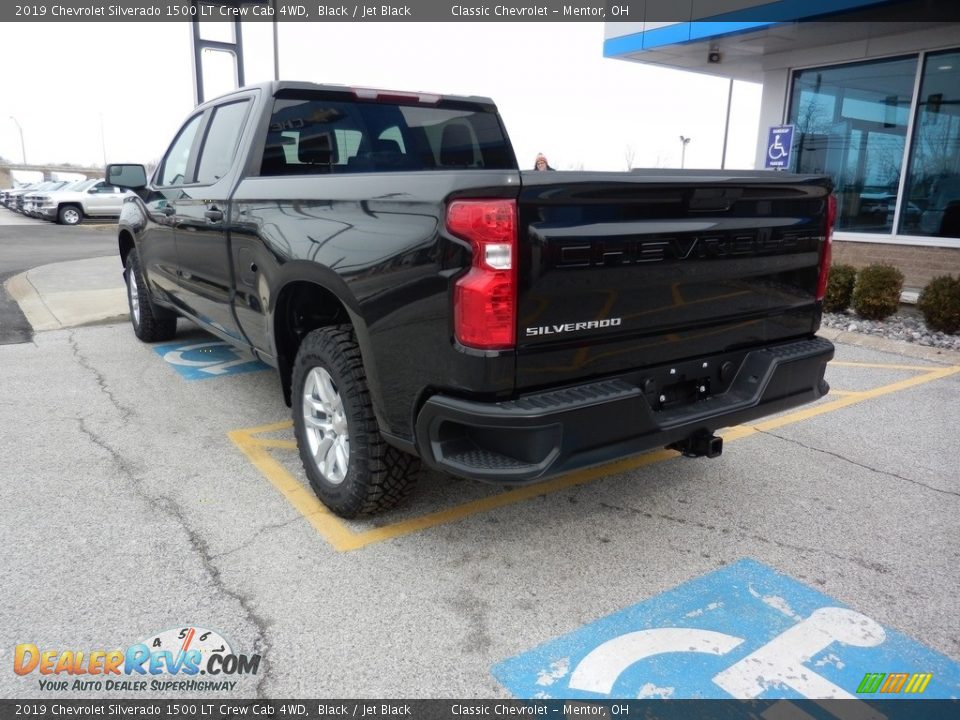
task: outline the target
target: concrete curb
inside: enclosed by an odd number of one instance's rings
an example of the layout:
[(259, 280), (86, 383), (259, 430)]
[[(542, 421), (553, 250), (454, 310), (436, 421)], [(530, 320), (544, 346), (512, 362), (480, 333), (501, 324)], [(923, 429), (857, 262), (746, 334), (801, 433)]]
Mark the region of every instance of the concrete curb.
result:
[(833, 342), (914, 358), (951, 365), (960, 365), (960, 351), (930, 347), (871, 335), (826, 328), (822, 328), (817, 334)]
[(46, 290), (41, 286), (50, 284), (49, 275), (56, 273), (70, 274), (70, 268), (78, 268), (78, 276), (83, 277), (80, 268), (88, 268), (91, 262), (117, 264), (117, 258), (109, 257), (40, 266), (9, 278), (4, 284), (7, 292), (16, 301), (35, 332), (114, 322), (125, 319), (128, 314), (125, 287), (121, 284), (106, 282), (104, 286), (75, 290)]
[(6, 291), (17, 303), (30, 324), (35, 331), (60, 328), (60, 324), (47, 307), (42, 298), (28, 279), (28, 273), (24, 272), (8, 279), (4, 284)]

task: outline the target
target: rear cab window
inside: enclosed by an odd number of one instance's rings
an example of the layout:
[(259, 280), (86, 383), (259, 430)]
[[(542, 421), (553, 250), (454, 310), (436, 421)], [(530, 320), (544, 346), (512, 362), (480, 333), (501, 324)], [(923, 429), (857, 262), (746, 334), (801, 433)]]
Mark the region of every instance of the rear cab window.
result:
[(261, 166), (262, 176), (466, 169), (516, 169), (516, 162), (497, 113), (467, 102), (444, 101), (434, 104), (411, 102), (383, 102), (349, 98), (345, 94), (301, 91), (280, 93), (275, 99)]

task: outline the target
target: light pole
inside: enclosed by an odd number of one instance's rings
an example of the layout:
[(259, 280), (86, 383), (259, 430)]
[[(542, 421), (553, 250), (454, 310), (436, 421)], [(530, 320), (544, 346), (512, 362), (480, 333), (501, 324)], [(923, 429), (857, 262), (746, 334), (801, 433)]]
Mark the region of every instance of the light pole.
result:
[(14, 116), (10, 115), (10, 119), (16, 124), (20, 134), (22, 155), (22, 160), (24, 165), (26, 165), (25, 145), (24, 140), (22, 128), (19, 123)]
[(680, 134), (679, 138), (682, 144), (681, 165), (682, 170), (685, 166), (685, 155), (686, 147), (690, 142), (692, 138), (681, 135)]
[(727, 156), (728, 139), (729, 135), (731, 114), (732, 101), (734, 84), (734, 79), (731, 77), (729, 81), (728, 98), (726, 110), (726, 115), (724, 137), (721, 162), (721, 169), (725, 169)]
[(103, 117), (102, 113), (99, 114), (100, 126), (101, 141), (104, 170), (107, 164), (106, 159), (105, 138)]

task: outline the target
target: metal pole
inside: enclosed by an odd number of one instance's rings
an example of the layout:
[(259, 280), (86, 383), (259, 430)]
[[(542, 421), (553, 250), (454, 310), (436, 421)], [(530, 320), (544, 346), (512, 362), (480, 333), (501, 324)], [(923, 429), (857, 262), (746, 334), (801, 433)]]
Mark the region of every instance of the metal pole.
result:
[(103, 160), (104, 169), (107, 165), (106, 157), (105, 138), (103, 116), (101, 112), (99, 116), (100, 120), (101, 140)]
[(242, 29), (240, 20), (234, 20), (234, 56), (236, 71), (236, 87), (241, 88), (245, 86), (245, 64), (242, 45)]
[(728, 99), (726, 111), (726, 116), (721, 165), (721, 169), (725, 169), (727, 153), (728, 141), (730, 126), (731, 111), (733, 90), (733, 85), (734, 81), (731, 76), (729, 83)]
[(679, 136), (682, 145), (681, 164), (681, 169), (685, 169), (685, 155), (686, 147), (690, 142), (692, 138), (684, 136)]
[[(200, 42), (199, 21), (195, 15), (189, 24), (192, 51), (191, 58), (193, 80), (194, 100), (195, 106), (202, 104), (204, 97), (202, 71), (202, 63)], [(192, 4), (192, 7), (197, 8), (196, 4)]]
[(23, 133), (22, 128), (19, 123), (15, 117), (11, 115), (10, 118), (17, 125), (20, 136), (21, 141), (22, 161), (25, 166), (27, 163), (25, 152), (25, 146)]
[(278, 22), (276, 14), (277, 4), (277, 0), (272, 0), (274, 12), (272, 23), (273, 43), (274, 78), (275, 81), (279, 81), (279, 57), (278, 34)]

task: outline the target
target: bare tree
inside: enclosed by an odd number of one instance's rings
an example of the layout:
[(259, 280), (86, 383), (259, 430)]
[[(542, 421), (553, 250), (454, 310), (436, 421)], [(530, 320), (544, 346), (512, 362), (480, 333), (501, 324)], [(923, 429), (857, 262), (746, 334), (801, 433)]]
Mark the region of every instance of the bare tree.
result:
[(626, 170), (628, 171), (632, 170), (635, 157), (636, 153), (630, 144), (627, 144), (625, 150), (624, 156), (626, 163)]

